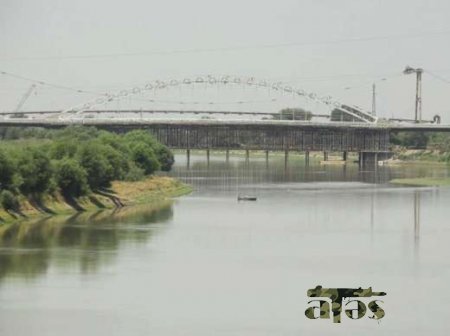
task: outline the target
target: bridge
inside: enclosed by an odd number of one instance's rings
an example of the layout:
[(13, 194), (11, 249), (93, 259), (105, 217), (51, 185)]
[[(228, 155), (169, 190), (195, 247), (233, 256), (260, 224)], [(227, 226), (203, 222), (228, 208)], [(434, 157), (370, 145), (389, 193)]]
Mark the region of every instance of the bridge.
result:
[[(328, 97), (323, 97), (286, 85), (264, 81), (258, 81), (253, 78), (223, 77), (206, 76), (193, 79), (148, 82), (142, 87), (136, 87), (113, 94), (102, 94), (86, 103), (63, 110), (48, 110), (21, 112), (16, 111), (0, 113), (0, 127), (34, 127), (59, 128), (75, 125), (91, 126), (117, 132), (125, 132), (132, 129), (145, 129), (152, 133), (158, 140), (171, 148), (186, 149), (189, 157), (190, 149), (205, 149), (209, 155), (209, 151), (215, 149), (225, 150), (228, 156), (229, 150), (245, 150), (248, 156), (249, 150), (265, 150), (268, 156), (269, 151), (284, 151), (287, 159), (289, 151), (304, 152), (308, 164), (310, 152), (317, 151), (323, 152), (326, 160), (329, 152), (342, 152), (345, 160), (349, 152), (358, 152), (360, 165), (371, 164), (389, 157), (390, 134), (394, 131), (423, 131), (446, 132), (450, 131), (450, 125), (442, 125), (427, 123), (405, 123), (384, 121), (358, 107), (340, 103)], [(98, 109), (97, 107), (147, 92), (195, 84), (210, 85), (241, 85), (268, 89), (273, 91), (319, 102), (329, 107), (330, 114), (312, 114), (303, 120), (293, 113), (290, 119), (278, 112), (239, 111), (225, 110), (220, 111), (189, 109)], [(324, 122), (316, 122), (319, 117), (327, 120)]]
[(386, 125), (365, 123), (331, 122), (326, 123), (274, 120), (182, 120), (130, 119), (126, 120), (114, 119), (8, 119), (0, 121), (0, 127), (32, 127), (61, 128), (73, 125), (93, 126), (98, 128), (120, 133), (135, 129), (144, 129), (149, 131), (161, 142), (171, 148), (178, 149), (185, 149), (189, 155), (191, 149), (206, 149), (208, 157), (210, 150), (216, 149), (225, 150), (228, 156), (229, 150), (245, 150), (248, 157), (250, 150), (277, 151), (284, 151), (287, 159), (289, 151), (304, 152), (308, 164), (310, 152), (323, 152), (325, 161), (329, 152), (343, 152), (343, 159), (347, 158), (348, 152), (355, 152), (359, 154), (360, 164), (365, 165), (386, 159), (390, 156), (390, 135), (392, 131), (441, 131), (450, 132), (450, 125), (400, 124)]

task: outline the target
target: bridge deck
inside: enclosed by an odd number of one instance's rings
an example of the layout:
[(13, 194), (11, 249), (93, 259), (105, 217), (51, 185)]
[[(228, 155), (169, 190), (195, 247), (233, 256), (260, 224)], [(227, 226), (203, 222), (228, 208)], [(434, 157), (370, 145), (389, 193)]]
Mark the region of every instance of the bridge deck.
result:
[(75, 118), (69, 119), (17, 119), (6, 119), (0, 120), (0, 126), (43, 127), (63, 127), (73, 125), (80, 125), (104, 127), (112, 126), (139, 127), (158, 125), (176, 125), (233, 126), (255, 125), (264, 126), (283, 127), (287, 126), (302, 128), (339, 129), (345, 128), (366, 130), (370, 129), (377, 130), (402, 131), (450, 132), (450, 125), (410, 124), (380, 124), (345, 122), (321, 122), (282, 120), (244, 120), (222, 119), (187, 119), (183, 120), (171, 119), (159, 119), (155, 118), (149, 119), (121, 119), (117, 118), (109, 119), (94, 118), (90, 119)]

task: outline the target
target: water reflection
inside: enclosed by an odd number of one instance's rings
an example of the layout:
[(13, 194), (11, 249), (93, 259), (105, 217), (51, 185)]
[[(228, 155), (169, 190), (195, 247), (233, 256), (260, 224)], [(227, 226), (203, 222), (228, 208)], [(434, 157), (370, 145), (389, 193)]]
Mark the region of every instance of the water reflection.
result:
[(420, 233), (421, 213), (421, 191), (417, 189), (414, 193), (414, 246), (414, 255), (416, 260), (418, 260), (419, 254)]
[(26, 278), (32, 278), (46, 272), (52, 263), (61, 268), (76, 268), (82, 273), (94, 272), (101, 266), (109, 263), (116, 258), (116, 252), (124, 242), (146, 243), (156, 234), (166, 227), (154, 223), (165, 223), (173, 217), (172, 202), (164, 202), (150, 206), (146, 205), (130, 207), (115, 210), (107, 210), (94, 213), (80, 213), (67, 217), (51, 217), (34, 221), (0, 226), (0, 280), (9, 276), (18, 276)]
[[(375, 184), (386, 183), (399, 176), (399, 168), (387, 166), (361, 168), (356, 164), (331, 164), (321, 165), (319, 161), (313, 161), (310, 165), (306, 165), (303, 157), (294, 154), (290, 154), (288, 164), (285, 160), (283, 155), (274, 156), (268, 160), (263, 156), (259, 156), (248, 159), (244, 157), (233, 157), (229, 159), (221, 155), (211, 155), (208, 160), (201, 154), (191, 154), (188, 159), (182, 155), (177, 156), (178, 166), (173, 175), (196, 187), (198, 191), (207, 190), (213, 186), (223, 189), (234, 190), (241, 185), (296, 182), (359, 182)], [(416, 176), (417, 168), (408, 173), (408, 167), (403, 167), (400, 176)]]

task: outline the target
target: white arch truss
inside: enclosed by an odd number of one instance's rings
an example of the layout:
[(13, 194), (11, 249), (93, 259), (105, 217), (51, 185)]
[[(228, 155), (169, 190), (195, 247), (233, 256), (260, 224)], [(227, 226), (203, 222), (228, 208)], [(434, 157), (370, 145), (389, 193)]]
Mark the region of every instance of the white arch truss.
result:
[(291, 94), (296, 97), (303, 98), (342, 110), (344, 112), (365, 122), (371, 123), (376, 121), (376, 117), (359, 109), (357, 114), (347, 109), (342, 109), (344, 105), (334, 99), (330, 96), (320, 96), (315, 93), (306, 91), (281, 82), (270, 81), (266, 80), (259, 80), (253, 77), (247, 77), (223, 75), (224, 76), (205, 75), (207, 76), (197, 76), (193, 78), (158, 80), (150, 81), (143, 85), (121, 90), (114, 93), (105, 93), (89, 101), (79, 105), (71, 107), (62, 111), (61, 115), (70, 114), (80, 114), (90, 110), (97, 106), (105, 104), (110, 102), (117, 101), (143, 93), (165, 89), (198, 84), (215, 85), (245, 85), (250, 87), (263, 88), (268, 88), (273, 91)]

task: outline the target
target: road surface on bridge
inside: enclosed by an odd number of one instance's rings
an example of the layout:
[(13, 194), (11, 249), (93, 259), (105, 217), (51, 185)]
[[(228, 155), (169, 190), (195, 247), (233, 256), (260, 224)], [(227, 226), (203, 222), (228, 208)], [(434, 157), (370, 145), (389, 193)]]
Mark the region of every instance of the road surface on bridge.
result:
[(367, 130), (372, 129), (399, 131), (416, 131), (439, 132), (450, 132), (450, 125), (438, 124), (411, 124), (393, 123), (389, 124), (377, 123), (334, 122), (314, 122), (302, 121), (280, 120), (244, 120), (222, 119), (209, 119), (205, 120), (193, 119), (186, 119), (182, 120), (172, 119), (161, 119), (155, 118), (139, 119), (107, 118), (109, 119), (91, 118), (41, 119), (11, 119), (0, 120), (0, 126), (41, 127), (58, 128), (73, 125), (79, 125), (105, 127), (121, 127), (119, 126), (140, 128), (142, 127), (156, 125), (191, 125), (230, 126), (237, 125), (241, 126), (246, 125), (275, 126), (286, 126), (306, 128), (325, 128), (329, 129), (344, 128)]

